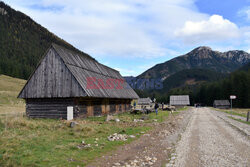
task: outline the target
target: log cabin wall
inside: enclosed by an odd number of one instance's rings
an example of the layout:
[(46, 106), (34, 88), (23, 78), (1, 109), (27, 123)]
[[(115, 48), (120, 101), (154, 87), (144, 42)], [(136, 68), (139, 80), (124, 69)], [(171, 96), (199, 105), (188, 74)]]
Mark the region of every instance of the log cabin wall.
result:
[[(65, 99), (61, 98), (63, 99), (26, 99), (26, 115), (31, 118), (59, 118), (66, 119), (67, 117), (67, 106), (73, 106), (75, 109), (74, 100), (72, 99)], [(77, 116), (74, 111), (74, 117), (78, 117)]]
[(74, 98), (43, 98), (41, 99), (26, 99), (26, 115), (31, 118), (59, 118), (66, 119), (67, 117), (67, 107), (69, 106), (73, 106), (74, 110), (74, 118), (79, 117), (81, 118), (91, 116), (97, 116), (111, 114), (116, 114), (128, 111), (130, 110), (130, 100), (102, 99), (98, 98), (96, 99)]

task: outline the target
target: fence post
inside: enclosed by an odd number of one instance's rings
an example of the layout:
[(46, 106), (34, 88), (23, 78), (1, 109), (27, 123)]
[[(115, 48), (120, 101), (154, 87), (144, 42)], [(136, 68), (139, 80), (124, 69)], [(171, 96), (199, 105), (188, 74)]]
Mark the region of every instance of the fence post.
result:
[(249, 111), (247, 114), (247, 123), (249, 121), (249, 117), (250, 113)]

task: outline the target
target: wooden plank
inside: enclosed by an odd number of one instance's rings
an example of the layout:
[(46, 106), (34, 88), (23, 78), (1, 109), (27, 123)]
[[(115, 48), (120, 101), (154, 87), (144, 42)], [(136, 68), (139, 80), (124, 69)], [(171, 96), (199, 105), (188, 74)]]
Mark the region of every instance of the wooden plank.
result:
[(93, 107), (91, 101), (88, 101), (87, 104), (87, 116), (94, 116)]
[(105, 104), (106, 114), (109, 114), (110, 112), (110, 110), (109, 99), (105, 99)]
[(71, 73), (63, 62), (59, 55), (51, 48), (40, 64), (36, 70), (33, 74), (29, 81), (24, 88), (20, 95), (20, 97), (25, 98), (46, 98), (55, 97), (53, 98), (62, 97), (73, 97), (86, 96), (86, 94), (82, 88), (72, 75), (72, 73)]

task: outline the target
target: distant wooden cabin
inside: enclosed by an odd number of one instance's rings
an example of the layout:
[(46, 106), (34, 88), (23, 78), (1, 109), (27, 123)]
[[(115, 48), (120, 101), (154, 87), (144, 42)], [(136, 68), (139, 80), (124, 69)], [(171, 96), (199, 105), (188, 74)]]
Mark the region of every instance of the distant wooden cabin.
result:
[(229, 109), (230, 108), (230, 104), (229, 100), (214, 100), (213, 107), (216, 108), (225, 109)]
[(148, 109), (152, 108), (152, 104), (153, 106), (152, 101), (149, 97), (147, 98), (139, 98), (138, 101), (138, 107), (136, 108), (144, 108), (144, 107)]
[(171, 95), (170, 98), (170, 106), (174, 106), (179, 107), (177, 106), (183, 107), (181, 106), (186, 106), (190, 105), (190, 102), (189, 95)]
[[(67, 116), (67, 106), (73, 106), (74, 117), (96, 116), (104, 114), (113, 114), (130, 110), (130, 104), (132, 99), (139, 98), (132, 88), (125, 82), (119, 72), (113, 69), (99, 63), (95, 59), (84, 53), (80, 53), (69, 50), (56, 44), (52, 44), (43, 57), (36, 69), (30, 77), (18, 96), (18, 97), (26, 100), (26, 113), (28, 117), (37, 118), (61, 118), (65, 119)], [(112, 88), (112, 84), (107, 87), (106, 82), (107, 80), (112, 81), (121, 81), (122, 89), (117, 82), (113, 82), (115, 88)]]

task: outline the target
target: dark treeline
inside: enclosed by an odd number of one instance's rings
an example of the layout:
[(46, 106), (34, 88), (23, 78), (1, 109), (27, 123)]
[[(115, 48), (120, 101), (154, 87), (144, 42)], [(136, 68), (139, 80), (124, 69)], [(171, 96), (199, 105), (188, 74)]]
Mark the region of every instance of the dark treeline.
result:
[(221, 99), (229, 99), (230, 94), (231, 95), (236, 95), (237, 99), (233, 101), (234, 108), (235, 107), (249, 108), (250, 106), (250, 70), (246, 71), (238, 71), (233, 73), (227, 78), (217, 82), (211, 83), (207, 83), (202, 85), (198, 88), (197, 92), (193, 92), (194, 101), (203, 103), (207, 105), (212, 105), (214, 100), (216, 99), (220, 100)]
[(35, 22), (29, 17), (22, 13), (14, 10), (4, 3), (0, 1), (0, 8), (4, 9), (7, 13), (4, 15), (0, 14), (0, 74), (10, 75), (9, 76), (27, 79), (37, 65), (39, 61), (45, 52), (48, 48), (53, 42), (61, 45), (67, 48), (74, 50), (78, 52), (79, 51), (66, 42), (55, 35), (51, 33), (45, 28)]
[(232, 73), (227, 77), (218, 81), (214, 82), (207, 82), (196, 85), (190, 86), (186, 86), (172, 89), (166, 93), (161, 92), (149, 91), (145, 91), (137, 90), (138, 95), (141, 97), (147, 97), (156, 98), (158, 102), (162, 102), (169, 103), (169, 95), (181, 95), (186, 94), (190, 96), (191, 106), (195, 103), (201, 103), (207, 106), (212, 106), (214, 100), (220, 100), (229, 99), (229, 95), (236, 95), (237, 99), (233, 101), (233, 106), (243, 108), (250, 108), (250, 69), (248, 65), (241, 69), (237, 71)]

